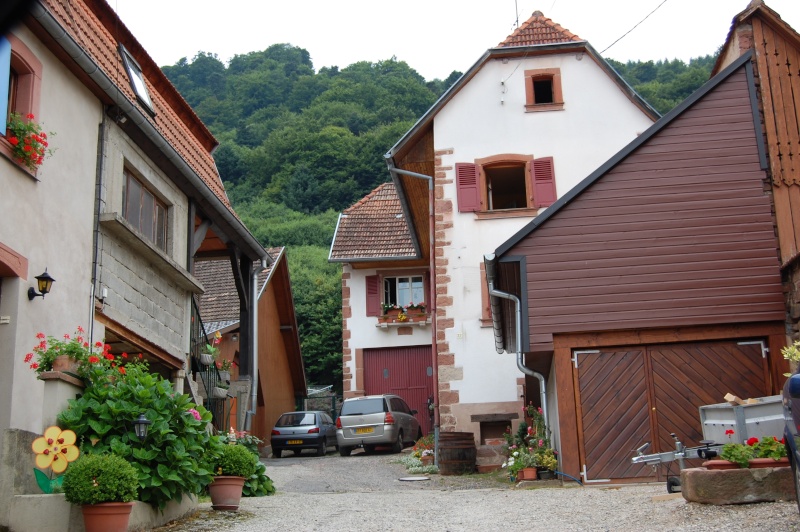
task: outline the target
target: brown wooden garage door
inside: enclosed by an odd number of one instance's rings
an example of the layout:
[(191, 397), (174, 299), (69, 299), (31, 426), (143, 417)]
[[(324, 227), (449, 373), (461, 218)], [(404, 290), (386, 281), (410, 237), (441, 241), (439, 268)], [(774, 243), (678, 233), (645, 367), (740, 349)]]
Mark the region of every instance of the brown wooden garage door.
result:
[(426, 434), (432, 430), (432, 422), (428, 414), (429, 410), (427, 404), (428, 399), (433, 397), (431, 345), (378, 349), (364, 349), (364, 386), (366, 395), (387, 394), (394, 394), (403, 398), (410, 408), (418, 411), (416, 417), (420, 424), (422, 432)]
[[(581, 460), (587, 480), (617, 479), (654, 477), (652, 467), (629, 463), (634, 450), (646, 442), (652, 442), (647, 454), (672, 450), (676, 445), (669, 433), (675, 433), (685, 446), (695, 446), (703, 438), (698, 408), (703, 405), (721, 403), (725, 394), (730, 393), (744, 398), (765, 396), (768, 389), (768, 373), (761, 342), (717, 341), (711, 342), (637, 346), (596, 351), (575, 351), (577, 387), (581, 438), (580, 446)], [(668, 468), (665, 464), (656, 475), (661, 481)], [(677, 474), (678, 464), (674, 463), (670, 474)]]

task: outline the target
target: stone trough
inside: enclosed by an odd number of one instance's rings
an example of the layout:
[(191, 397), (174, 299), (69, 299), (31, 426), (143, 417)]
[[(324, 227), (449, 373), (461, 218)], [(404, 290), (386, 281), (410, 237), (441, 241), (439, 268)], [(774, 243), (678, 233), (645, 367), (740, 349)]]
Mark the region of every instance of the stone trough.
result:
[(711, 470), (701, 467), (681, 470), (681, 491), (685, 501), (718, 505), (741, 504), (763, 502), (787, 501), (796, 499), (792, 467), (756, 468), (745, 468), (725, 470)]

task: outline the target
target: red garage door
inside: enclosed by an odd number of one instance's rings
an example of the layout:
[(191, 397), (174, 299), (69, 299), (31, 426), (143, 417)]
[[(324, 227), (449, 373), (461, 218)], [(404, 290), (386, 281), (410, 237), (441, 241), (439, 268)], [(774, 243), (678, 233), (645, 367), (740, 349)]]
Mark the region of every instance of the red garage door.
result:
[(428, 413), (428, 401), (433, 395), (433, 386), (431, 356), (431, 345), (378, 349), (364, 349), (364, 386), (366, 395), (394, 394), (403, 398), (408, 404), (410, 408), (418, 411), (416, 417), (420, 423), (423, 433), (426, 434), (432, 430), (432, 421)]

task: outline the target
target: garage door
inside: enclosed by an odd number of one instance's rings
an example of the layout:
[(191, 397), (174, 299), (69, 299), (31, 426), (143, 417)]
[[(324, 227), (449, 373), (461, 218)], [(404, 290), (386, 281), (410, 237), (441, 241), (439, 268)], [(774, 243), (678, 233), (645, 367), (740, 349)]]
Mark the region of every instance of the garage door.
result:
[[(629, 463), (634, 450), (647, 442), (652, 443), (647, 454), (673, 450), (676, 444), (670, 434), (674, 432), (686, 446), (697, 446), (702, 437), (699, 406), (723, 402), (725, 394), (732, 393), (742, 398), (766, 396), (768, 388), (768, 373), (761, 342), (718, 341), (710, 342), (639, 346), (593, 351), (575, 351), (576, 403), (579, 407), (581, 460), (586, 480), (653, 478), (654, 473), (651, 467)], [(662, 481), (669, 466), (665, 465), (654, 475)], [(670, 474), (677, 474), (677, 463), (673, 463)]]
[(418, 411), (416, 417), (420, 423), (424, 435), (432, 430), (432, 421), (429, 416), (428, 401), (433, 395), (433, 386), (431, 358), (431, 345), (380, 349), (364, 349), (364, 386), (366, 395), (395, 394), (403, 398), (408, 404), (410, 408)]

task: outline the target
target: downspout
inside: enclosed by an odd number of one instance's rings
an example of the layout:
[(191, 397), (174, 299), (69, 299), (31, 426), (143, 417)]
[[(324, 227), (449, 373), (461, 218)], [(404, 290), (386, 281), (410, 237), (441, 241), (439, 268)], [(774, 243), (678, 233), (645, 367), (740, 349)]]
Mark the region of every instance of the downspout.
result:
[(433, 385), (434, 439), (434, 455), (435, 462), (438, 466), (440, 421), (439, 396), (438, 365), (437, 330), (436, 280), (435, 244), (434, 239), (435, 234), (434, 195), (434, 179), (430, 176), (396, 168), (392, 157), (387, 157), (387, 163), (390, 174), (397, 178), (398, 174), (423, 179), (428, 182), (429, 242), (430, 275), (429, 290), (429, 301), (431, 320), (431, 362)]
[(499, 353), (502, 348), (502, 330), (500, 320), (500, 303), (493, 298), (500, 298), (512, 301), (515, 306), (515, 338), (517, 367), (523, 374), (538, 378), (540, 390), (540, 398), (546, 432), (550, 432), (549, 426), (545, 377), (539, 373), (526, 367), (524, 363), (524, 355), (522, 349), (522, 326), (521, 303), (518, 297), (512, 294), (495, 289), (496, 269), (496, 255), (487, 253), (484, 258), (489, 293), (492, 298), (491, 304), (493, 325), (496, 346)]
[[(106, 120), (107, 114), (103, 112), (102, 120), (98, 128), (95, 194), (95, 201), (93, 227), (93, 249), (89, 311), (88, 333), (90, 346), (94, 346), (95, 291), (98, 277), (100, 236), (99, 219), (103, 204), (103, 172), (105, 156), (105, 136)], [(101, 300), (105, 300), (101, 291)]]
[(244, 430), (250, 431), (252, 426), (252, 421), (256, 414), (257, 407), (258, 377), (258, 321), (257, 317), (258, 313), (258, 274), (267, 267), (266, 259), (262, 259), (260, 264), (261, 268), (254, 271), (252, 275), (251, 304), (251, 310), (250, 314), (251, 324), (250, 328), (252, 337), (251, 372), (251, 384), (249, 408), (245, 417), (245, 425)]

